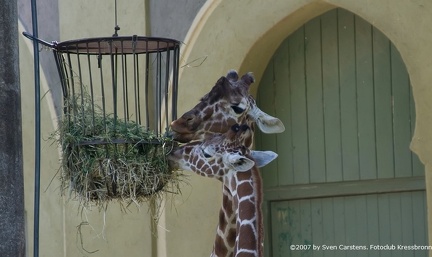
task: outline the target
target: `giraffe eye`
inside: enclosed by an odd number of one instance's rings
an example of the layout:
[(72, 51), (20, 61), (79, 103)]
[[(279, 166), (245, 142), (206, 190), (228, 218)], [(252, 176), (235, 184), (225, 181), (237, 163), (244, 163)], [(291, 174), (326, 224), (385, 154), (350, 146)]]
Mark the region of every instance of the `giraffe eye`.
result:
[(231, 128), (231, 130), (235, 131), (233, 132), (238, 132), (240, 129), (240, 125), (238, 124), (234, 124)]
[(202, 151), (205, 158), (211, 158), (212, 156), (203, 149)]
[(231, 107), (234, 111), (236, 114), (240, 114), (244, 112), (246, 110), (242, 108), (237, 105), (231, 105)]
[(212, 146), (209, 146), (202, 148), (202, 153), (205, 158), (209, 158), (213, 157), (214, 153), (214, 148), (210, 147)]
[(215, 157), (213, 156), (217, 153), (216, 152), (215, 146), (211, 145), (206, 145), (208, 146), (204, 146), (201, 148), (202, 154), (205, 158), (210, 158)]

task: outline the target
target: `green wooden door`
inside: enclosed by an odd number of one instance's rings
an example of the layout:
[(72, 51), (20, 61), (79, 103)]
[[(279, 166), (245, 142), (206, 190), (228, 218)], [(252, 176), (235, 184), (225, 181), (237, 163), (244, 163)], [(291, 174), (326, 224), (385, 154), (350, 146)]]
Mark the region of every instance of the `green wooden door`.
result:
[[(334, 9), (310, 21), (300, 28), (283, 42), (269, 63), (258, 89), (257, 102), (264, 111), (279, 118), (284, 122), (286, 129), (284, 133), (273, 135), (256, 134), (257, 149), (273, 150), (279, 154), (279, 159), (262, 169), (264, 184), (264, 207), (266, 231), (266, 256), (427, 256), (427, 250), (373, 250), (369, 245), (422, 246), (427, 245), (426, 212), (424, 168), (416, 156), (409, 148), (415, 122), (415, 112), (408, 74), (398, 51), (385, 35), (361, 18), (343, 9)], [(320, 246), (321, 250), (292, 250), (293, 245)], [(337, 248), (342, 245), (366, 246), (366, 250), (342, 250)], [(322, 246), (336, 246), (336, 250), (323, 250)]]

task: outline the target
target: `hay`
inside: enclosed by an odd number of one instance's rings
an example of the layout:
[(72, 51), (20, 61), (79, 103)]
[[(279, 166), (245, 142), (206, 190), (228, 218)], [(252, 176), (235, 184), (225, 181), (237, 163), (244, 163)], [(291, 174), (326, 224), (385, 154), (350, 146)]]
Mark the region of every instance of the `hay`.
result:
[(110, 200), (118, 200), (122, 203), (128, 205), (133, 202), (137, 204), (159, 197), (162, 192), (179, 193), (179, 174), (171, 170), (166, 157), (173, 146), (174, 142), (169, 138), (155, 134), (135, 122), (122, 119), (116, 119), (113, 114), (104, 115), (102, 109), (90, 101), (90, 97), (86, 95), (81, 95), (67, 101), (66, 106), (69, 111), (63, 117), (53, 138), (62, 146), (62, 156), (60, 177), (62, 193), (78, 199), (83, 207), (92, 204), (104, 209)]

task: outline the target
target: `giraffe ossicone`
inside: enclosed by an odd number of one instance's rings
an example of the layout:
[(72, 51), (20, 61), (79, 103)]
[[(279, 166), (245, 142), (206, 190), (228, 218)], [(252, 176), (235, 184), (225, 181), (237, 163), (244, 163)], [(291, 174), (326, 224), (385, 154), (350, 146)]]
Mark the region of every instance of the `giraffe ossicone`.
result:
[[(228, 71), (227, 76), (223, 76), (218, 80), (209, 93), (202, 97), (197, 105), (188, 111), (179, 118), (171, 123), (171, 127), (174, 139), (180, 142), (185, 143), (194, 140), (202, 140), (215, 133), (224, 133), (228, 131), (233, 124), (246, 124), (253, 129), (253, 124), (256, 123), (261, 131), (265, 133), (282, 133), (285, 129), (283, 123), (277, 118), (271, 116), (259, 109), (254, 98), (249, 93), (249, 87), (255, 80), (252, 73), (247, 73), (240, 78), (235, 70)], [(247, 147), (252, 146), (252, 137), (244, 141)]]

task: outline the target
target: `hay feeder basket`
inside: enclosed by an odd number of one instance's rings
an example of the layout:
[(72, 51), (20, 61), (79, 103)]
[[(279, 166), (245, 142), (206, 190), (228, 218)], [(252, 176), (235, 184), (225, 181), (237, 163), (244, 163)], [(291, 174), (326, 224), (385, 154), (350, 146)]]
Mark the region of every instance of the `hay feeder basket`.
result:
[(63, 115), (59, 122), (58, 141), (63, 150), (61, 179), (63, 191), (74, 193), (85, 204), (89, 202), (104, 203), (109, 200), (116, 199), (131, 201), (142, 201), (161, 191), (177, 176), (169, 168), (166, 157), (173, 143), (167, 135), (170, 122), (176, 118), (180, 42), (172, 39), (134, 36), (120, 36), (92, 38), (49, 43), (26, 34), (24, 35), (52, 49), (60, 78), (63, 95)]

